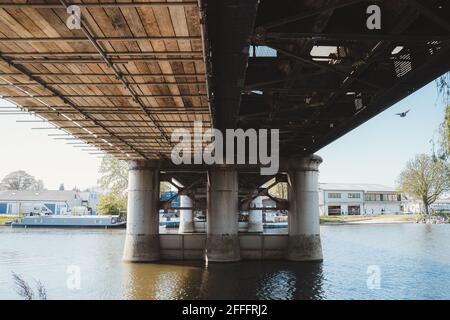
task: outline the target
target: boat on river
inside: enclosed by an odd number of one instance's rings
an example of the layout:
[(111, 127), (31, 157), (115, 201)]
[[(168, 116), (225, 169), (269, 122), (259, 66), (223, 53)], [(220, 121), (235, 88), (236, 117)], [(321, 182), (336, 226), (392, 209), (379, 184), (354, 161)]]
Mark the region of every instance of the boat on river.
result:
[(11, 225), (14, 228), (48, 228), (52, 227), (59, 228), (101, 228), (105, 229), (114, 228), (124, 228), (126, 225), (126, 220), (117, 215), (45, 215), (27, 215), (12, 222)]

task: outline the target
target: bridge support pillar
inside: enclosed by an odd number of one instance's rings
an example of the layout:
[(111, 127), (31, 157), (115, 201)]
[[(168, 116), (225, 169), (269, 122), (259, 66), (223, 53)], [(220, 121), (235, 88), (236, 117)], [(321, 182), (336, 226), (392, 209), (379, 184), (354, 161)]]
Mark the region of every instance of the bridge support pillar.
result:
[(160, 256), (159, 231), (159, 164), (155, 161), (129, 161), (128, 207), (127, 212), (127, 229), (123, 257), (124, 261), (137, 262), (147, 262), (159, 260)]
[(194, 224), (193, 209), (192, 211), (193, 203), (192, 198), (186, 195), (180, 195), (180, 207), (183, 208), (192, 208), (190, 209), (180, 209), (180, 216), (179, 233), (191, 233), (195, 231)]
[(238, 174), (234, 167), (217, 167), (208, 171), (207, 211), (207, 231), (206, 258), (208, 262), (232, 262), (240, 260), (240, 245), (238, 235)]
[[(251, 210), (249, 211), (248, 222), (248, 232), (251, 233), (259, 233), (263, 232), (263, 221), (262, 210)], [(262, 208), (262, 201), (260, 197), (258, 197), (252, 201), (250, 207), (253, 208)]]
[(320, 235), (319, 201), (318, 198), (318, 168), (322, 160), (319, 156), (312, 155), (307, 157), (290, 161), (288, 182), (289, 186), (289, 235), (287, 257), (288, 260), (297, 261), (314, 261), (323, 259)]

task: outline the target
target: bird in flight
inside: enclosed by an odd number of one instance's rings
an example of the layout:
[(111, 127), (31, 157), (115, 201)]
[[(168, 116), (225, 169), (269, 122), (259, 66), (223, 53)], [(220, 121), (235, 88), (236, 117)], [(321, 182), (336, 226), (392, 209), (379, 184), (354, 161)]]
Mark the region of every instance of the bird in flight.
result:
[(406, 117), (407, 113), (411, 110), (409, 110), (399, 113), (395, 114), (403, 118), (404, 117)]

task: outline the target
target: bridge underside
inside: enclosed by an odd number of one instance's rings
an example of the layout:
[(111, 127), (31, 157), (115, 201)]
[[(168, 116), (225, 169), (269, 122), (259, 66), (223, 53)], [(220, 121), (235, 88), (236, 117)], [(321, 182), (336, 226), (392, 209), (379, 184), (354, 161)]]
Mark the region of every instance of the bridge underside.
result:
[[(289, 210), (289, 235), (286, 247), (286, 257), (292, 260), (316, 260), (321, 258), (317, 202), (317, 168), (321, 160), (312, 154), (441, 75), (450, 69), (450, 7), (447, 1), (390, 0), (378, 1), (350, 0), (279, 0), (121, 1), (16, 1), (0, 0), (0, 95), (26, 112), (32, 112), (62, 131), (52, 136), (81, 140), (96, 150), (130, 162), (130, 193), (128, 233), (125, 258), (134, 262), (159, 259), (158, 208), (170, 208), (170, 202), (158, 202), (159, 181), (173, 182), (188, 203), (183, 213), (192, 222), (192, 209), (207, 211), (208, 215), (206, 249), (210, 261), (234, 261), (240, 259), (237, 215), (239, 211), (258, 211), (253, 203), (258, 195), (268, 195), (267, 184), (288, 183), (289, 200), (273, 198), (279, 210)], [(202, 165), (175, 166), (169, 161), (172, 148), (171, 133), (178, 127), (193, 131), (194, 121), (202, 121), (204, 128), (279, 129), (282, 164), (278, 175), (260, 176), (258, 166), (209, 167)], [(367, 29), (367, 7), (374, 3), (381, 7), (381, 30)], [(81, 25), (69, 30), (67, 7), (76, 3), (81, 9)]]

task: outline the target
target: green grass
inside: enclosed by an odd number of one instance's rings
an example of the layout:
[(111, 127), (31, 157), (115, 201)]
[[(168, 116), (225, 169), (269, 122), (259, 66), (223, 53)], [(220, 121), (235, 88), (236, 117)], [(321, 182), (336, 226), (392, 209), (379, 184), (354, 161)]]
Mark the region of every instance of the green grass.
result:
[(0, 217), (0, 226), (5, 225), (6, 222), (9, 222), (14, 220), (16, 218), (14, 217)]

